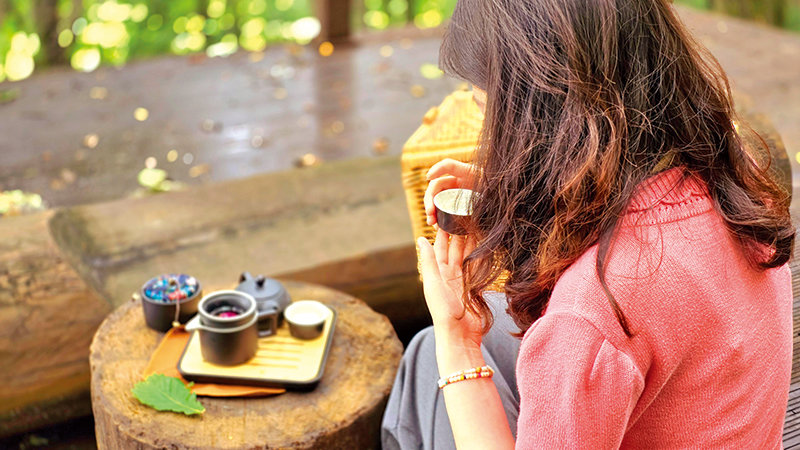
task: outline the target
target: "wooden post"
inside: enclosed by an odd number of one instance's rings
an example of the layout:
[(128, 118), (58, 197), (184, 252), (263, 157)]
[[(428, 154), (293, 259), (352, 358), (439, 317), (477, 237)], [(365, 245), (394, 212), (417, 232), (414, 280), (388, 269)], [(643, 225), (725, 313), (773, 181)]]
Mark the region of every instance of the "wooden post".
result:
[(317, 14), (321, 24), (321, 32), (319, 38), (323, 41), (340, 41), (348, 39), (350, 35), (350, 20), (351, 4), (350, 0), (317, 0)]

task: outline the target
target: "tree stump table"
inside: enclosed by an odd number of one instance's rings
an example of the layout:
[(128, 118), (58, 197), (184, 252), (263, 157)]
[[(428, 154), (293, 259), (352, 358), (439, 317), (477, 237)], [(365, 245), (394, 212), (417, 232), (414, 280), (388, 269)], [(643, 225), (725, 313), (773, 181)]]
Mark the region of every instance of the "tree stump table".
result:
[(387, 318), (374, 312), (363, 302), (353, 297), (321, 286), (289, 281), (282, 281), (293, 299), (316, 299), (334, 308), (338, 314), (333, 340), (322, 379), (314, 391), (303, 393), (289, 392), (275, 396), (258, 398), (223, 398), (197, 397), (207, 410), (198, 417), (157, 411), (141, 404), (131, 395), (131, 388), (143, 378), (143, 371), (163, 335), (146, 327), (140, 302), (133, 300), (122, 305), (103, 322), (95, 335), (90, 351), (92, 405), (99, 448), (166, 448), (185, 449), (208, 448), (308, 448), (321, 449), (344, 448), (379, 448), (380, 422), (402, 353), (402, 346)]

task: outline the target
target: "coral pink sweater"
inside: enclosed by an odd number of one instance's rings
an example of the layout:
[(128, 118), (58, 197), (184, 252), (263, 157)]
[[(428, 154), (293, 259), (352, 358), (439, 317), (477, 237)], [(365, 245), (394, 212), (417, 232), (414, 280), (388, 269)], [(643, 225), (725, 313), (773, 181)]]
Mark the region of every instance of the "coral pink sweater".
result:
[(528, 329), (522, 341), (517, 366), (518, 385), (521, 398), (516, 447), (527, 449), (562, 448), (604, 449), (609, 448), (780, 448), (792, 363), (792, 294), (789, 267), (761, 271), (753, 269), (715, 211), (704, 182), (692, 176), (683, 181), (684, 168), (676, 167), (651, 177), (638, 189), (622, 222), (620, 234), (610, 252), (606, 279), (636, 337), (626, 338), (599, 283), (595, 270), (597, 246), (586, 251), (558, 280), (544, 315)]

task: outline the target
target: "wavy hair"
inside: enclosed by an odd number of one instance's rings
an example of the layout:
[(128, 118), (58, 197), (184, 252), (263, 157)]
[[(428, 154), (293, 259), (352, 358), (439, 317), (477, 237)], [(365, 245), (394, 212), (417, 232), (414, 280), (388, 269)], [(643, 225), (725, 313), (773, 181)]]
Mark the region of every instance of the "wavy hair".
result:
[(733, 122), (735, 115), (729, 83), (718, 62), (692, 38), (666, 0), (459, 0), (440, 49), (440, 65), (445, 72), (468, 81), (487, 92), (485, 118), (475, 162), (480, 169), (475, 188), (482, 194), (473, 204), (474, 230), (479, 245), (463, 262), (465, 305), (483, 317), (487, 331), (492, 318), (482, 294), (505, 270), (509, 275), (504, 288), (508, 298), (508, 310), (523, 334), (543, 313), (557, 279), (584, 251), (598, 244), (596, 271), (612, 308), (627, 337), (634, 334), (605, 281), (605, 264), (617, 224), (634, 192), (668, 153), (675, 154), (688, 173), (702, 177), (730, 233), (740, 242), (752, 264), (762, 269), (782, 266), (791, 256), (795, 234), (789, 213), (790, 196), (769, 174), (769, 163), (752, 156), (765, 149), (747, 149)]

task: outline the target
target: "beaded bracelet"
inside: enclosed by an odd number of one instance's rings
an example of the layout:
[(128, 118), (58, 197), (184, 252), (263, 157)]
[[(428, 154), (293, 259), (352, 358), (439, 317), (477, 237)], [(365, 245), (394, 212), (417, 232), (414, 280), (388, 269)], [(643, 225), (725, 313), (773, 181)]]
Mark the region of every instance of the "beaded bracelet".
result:
[(487, 365), (483, 366), (477, 367), (456, 372), (446, 377), (440, 378), (438, 381), (439, 388), (441, 389), (450, 384), (461, 381), (472, 379), (492, 377), (494, 373), (493, 369)]

